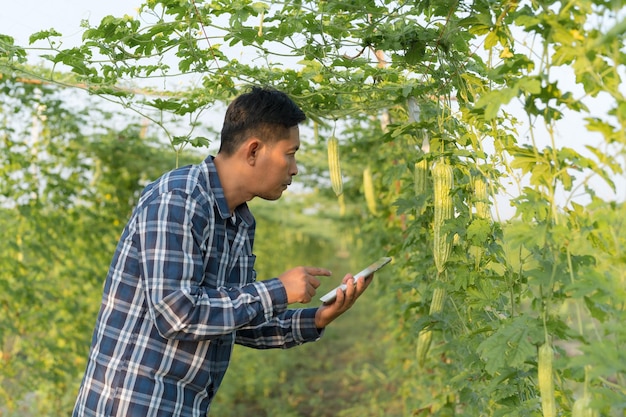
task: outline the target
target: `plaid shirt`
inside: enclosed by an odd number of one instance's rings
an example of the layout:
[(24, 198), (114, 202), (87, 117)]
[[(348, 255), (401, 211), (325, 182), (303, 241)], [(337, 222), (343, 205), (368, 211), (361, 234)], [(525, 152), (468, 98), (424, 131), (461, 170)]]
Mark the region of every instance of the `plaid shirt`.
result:
[(105, 284), (86, 371), (72, 416), (122, 416), (126, 417), (173, 416), (205, 416), (226, 371), (234, 342), (256, 348), (290, 347), (318, 339), (320, 335), (314, 324), (315, 309), (287, 309), (287, 293), (278, 278), (256, 282), (253, 248), (255, 221), (246, 204), (237, 208), (233, 217), (230, 213), (213, 161), (209, 156), (203, 163), (174, 170), (146, 187), (119, 241)]

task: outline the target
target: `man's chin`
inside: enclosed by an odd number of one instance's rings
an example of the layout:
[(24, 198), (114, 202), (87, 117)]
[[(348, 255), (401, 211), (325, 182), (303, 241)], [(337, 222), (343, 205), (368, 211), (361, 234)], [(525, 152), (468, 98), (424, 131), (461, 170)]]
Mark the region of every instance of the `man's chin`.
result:
[(280, 199), (283, 193), (283, 191), (281, 191), (276, 194), (269, 194), (259, 195), (258, 197), (265, 200), (270, 201), (274, 201)]

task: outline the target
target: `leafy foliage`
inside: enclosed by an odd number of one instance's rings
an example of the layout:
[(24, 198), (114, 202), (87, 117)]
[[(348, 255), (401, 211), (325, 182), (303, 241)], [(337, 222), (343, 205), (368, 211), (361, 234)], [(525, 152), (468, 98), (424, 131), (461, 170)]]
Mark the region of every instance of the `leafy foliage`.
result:
[[(626, 405), (625, 346), (624, 203), (597, 191), (600, 184), (620, 196), (623, 182), (626, 111), (621, 85), (625, 67), (623, 11), (615, 3), (598, 0), (567, 2), (348, 2), (342, 1), (269, 3), (219, 0), (209, 1), (147, 0), (136, 16), (107, 17), (95, 26), (86, 22), (82, 44), (64, 49), (54, 29), (33, 34), (31, 42), (48, 44), (46, 68), (25, 66), (30, 48), (16, 45), (9, 36), (0, 35), (0, 64), (3, 93), (3, 201), (6, 219), (23, 219), (6, 227), (16, 236), (3, 253), (6, 274), (0, 282), (9, 291), (2, 303), (43, 306), (18, 316), (8, 306), (2, 353), (18, 352), (19, 343), (57, 343), (59, 338), (41, 339), (44, 321), (58, 313), (43, 301), (58, 297), (58, 287), (34, 292), (32, 283), (44, 284), (52, 263), (60, 274), (90, 268), (67, 263), (69, 258), (46, 256), (40, 260), (31, 254), (42, 253), (41, 239), (66, 241), (63, 253), (75, 253), (74, 242), (86, 244), (76, 262), (91, 250), (89, 230), (110, 236), (109, 224), (96, 222), (96, 206), (110, 222), (118, 219), (132, 201), (140, 169), (117, 191), (134, 160), (121, 158), (128, 148), (149, 156), (151, 147), (135, 148), (124, 140), (109, 148), (84, 139), (79, 129), (95, 116), (78, 111), (76, 123), (61, 125), (52, 118), (65, 112), (50, 86), (68, 84), (143, 115), (178, 154), (188, 145), (205, 146), (213, 128), (202, 117), (251, 83), (276, 86), (292, 95), (310, 117), (301, 177), (307, 196), (294, 202), (297, 210), (341, 225), (338, 251), (356, 247), (365, 258), (387, 253), (395, 256), (393, 278), (379, 283), (379, 308), (388, 314), (384, 331), (394, 342), (377, 377), (392, 381), (402, 400), (402, 415), (528, 416), (541, 414), (537, 378), (537, 347), (548, 342), (556, 347), (555, 371), (557, 414), (567, 416), (584, 390), (591, 395), (590, 407), (606, 416), (622, 416)], [(454, 165), (453, 217), (441, 227), (454, 243), (442, 280), (437, 280), (433, 259), (433, 187), (413, 187), (415, 163), (424, 160), (430, 165), (443, 156)], [(295, 235), (278, 228), (284, 254), (298, 241), (310, 253), (325, 253), (325, 244), (335, 236), (328, 223), (310, 223), (299, 216), (289, 218), (303, 231)], [(56, 131), (44, 139), (46, 159), (25, 151), (26, 126), (44, 114), (36, 110), (39, 103), (54, 111), (44, 125)], [(325, 144), (330, 135), (338, 137), (344, 183), (342, 197), (336, 201), (328, 181)], [(418, 333), (425, 328), (434, 332), (430, 356), (421, 369), (414, 354)], [(116, 174), (99, 194), (89, 182), (99, 170), (87, 162), (98, 161)], [(10, 378), (20, 378), (27, 368), (51, 369), (42, 354), (39, 362), (8, 361)], [(444, 286), (447, 296), (443, 311), (429, 315), (429, 305), (435, 286)], [(586, 122), (575, 140), (564, 141), (558, 134), (572, 118)], [(377, 210), (368, 212), (362, 173), (369, 166)], [(169, 82), (183, 76), (193, 79), (185, 90), (171, 88)], [(474, 194), (477, 177), (487, 184), (488, 201)], [(14, 384), (2, 383), (4, 399), (15, 399)], [(71, 382), (77, 369), (70, 367), (59, 374)], [(499, 215), (505, 200), (513, 210), (511, 217)], [(78, 308), (93, 308), (93, 303), (82, 297)], [(379, 396), (372, 395), (370, 411), (377, 410)], [(17, 263), (26, 241), (31, 247)], [(66, 223), (67, 236), (54, 227)], [(490, 217), (479, 205), (491, 204)], [(38, 172), (28, 169), (37, 159)], [(74, 327), (84, 334), (85, 322)], [(150, 85), (157, 79), (165, 89)], [(69, 322), (62, 332), (74, 331)], [(133, 129), (119, 129), (134, 137)], [(114, 150), (120, 157), (106, 158)], [(8, 118), (13, 110), (20, 118)]]

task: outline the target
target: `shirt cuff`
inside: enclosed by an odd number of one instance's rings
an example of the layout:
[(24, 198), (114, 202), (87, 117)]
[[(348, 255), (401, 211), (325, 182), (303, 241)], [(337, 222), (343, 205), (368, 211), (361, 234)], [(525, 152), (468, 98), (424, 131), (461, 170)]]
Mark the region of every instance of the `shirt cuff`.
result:
[(277, 278), (267, 280), (259, 281), (255, 283), (263, 308), (266, 320), (269, 321), (277, 315), (287, 310), (288, 300), (286, 291), (281, 281)]
[(294, 314), (293, 320), (294, 324), (293, 329), (293, 336), (296, 343), (300, 344), (319, 340), (324, 333), (324, 329), (318, 329), (315, 324), (315, 316), (318, 308), (307, 308), (303, 309), (298, 309)]

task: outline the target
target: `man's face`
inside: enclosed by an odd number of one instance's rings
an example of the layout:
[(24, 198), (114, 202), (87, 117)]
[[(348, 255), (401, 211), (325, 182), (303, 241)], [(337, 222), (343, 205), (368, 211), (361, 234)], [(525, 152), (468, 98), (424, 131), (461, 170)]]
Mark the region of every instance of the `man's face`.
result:
[(298, 125), (289, 129), (289, 137), (268, 144), (264, 144), (258, 155), (257, 166), (259, 175), (257, 185), (258, 185), (256, 195), (267, 200), (274, 200), (278, 199), (291, 183), (293, 178), (298, 172), (295, 155), (300, 146), (299, 131)]

